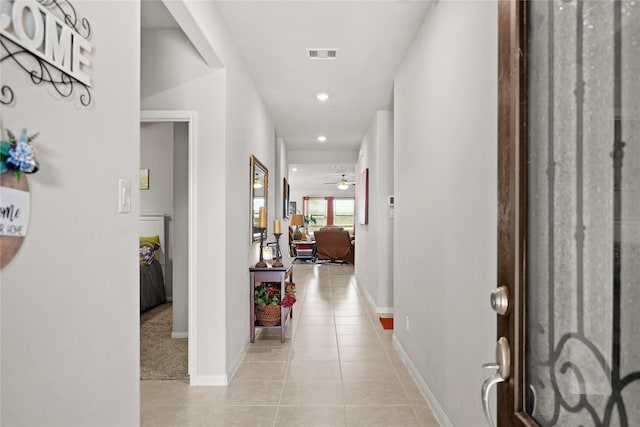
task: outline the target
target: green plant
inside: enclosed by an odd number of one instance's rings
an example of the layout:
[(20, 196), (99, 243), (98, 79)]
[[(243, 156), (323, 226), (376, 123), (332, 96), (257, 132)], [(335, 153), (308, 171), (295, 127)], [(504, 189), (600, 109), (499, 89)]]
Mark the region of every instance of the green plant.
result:
[(282, 300), (280, 289), (280, 282), (263, 282), (254, 289), (254, 304), (262, 306), (277, 306), (282, 304), (285, 308), (291, 306), (296, 302), (295, 295), (295, 283), (287, 283), (285, 291), (285, 296)]
[(306, 216), (308, 215), (304, 215), (303, 218), (305, 225), (305, 227), (308, 227), (310, 222), (311, 223), (316, 224), (316, 218), (312, 215)]

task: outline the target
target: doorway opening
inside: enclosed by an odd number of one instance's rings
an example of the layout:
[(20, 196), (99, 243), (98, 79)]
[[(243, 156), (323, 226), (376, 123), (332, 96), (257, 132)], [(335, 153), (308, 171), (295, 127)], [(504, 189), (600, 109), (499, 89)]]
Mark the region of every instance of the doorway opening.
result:
[[(194, 158), (196, 115), (193, 111), (141, 111), (141, 170), (147, 179), (147, 190), (140, 190), (140, 210), (141, 220), (146, 217), (163, 218), (165, 225), (164, 230), (165, 246), (163, 250), (166, 303), (151, 309), (142, 316), (153, 316), (151, 332), (142, 322), (150, 319), (141, 317), (141, 342), (154, 342), (145, 338), (146, 335), (162, 331), (164, 343), (159, 357), (168, 359), (153, 361), (153, 353), (149, 357), (164, 378), (141, 378), (146, 379), (181, 379), (173, 376), (188, 375), (192, 381), (195, 370), (195, 351), (196, 345), (194, 296), (195, 292), (194, 274), (195, 268), (194, 250), (195, 244), (194, 198), (195, 166)], [(143, 141), (143, 130), (153, 138), (155, 132), (165, 132), (164, 143), (153, 146), (153, 141)], [(143, 370), (141, 365), (141, 373), (152, 375), (153, 370)], [(143, 156), (143, 144), (147, 145)]]

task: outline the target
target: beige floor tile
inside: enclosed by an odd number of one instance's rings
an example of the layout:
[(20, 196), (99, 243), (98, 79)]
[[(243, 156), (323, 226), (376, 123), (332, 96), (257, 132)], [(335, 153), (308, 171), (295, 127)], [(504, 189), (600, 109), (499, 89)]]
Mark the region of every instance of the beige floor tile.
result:
[(232, 380), (233, 382), (240, 381), (274, 381), (283, 380), (286, 370), (287, 362), (259, 362), (251, 361), (249, 362), (242, 362), (239, 367)]
[(192, 387), (185, 381), (174, 381), (168, 380), (164, 381), (140, 381), (141, 406), (204, 406), (216, 403), (224, 393), (225, 387), (221, 386), (203, 387)]
[(268, 381), (244, 382), (232, 381), (232, 383), (225, 388), (224, 392), (216, 402), (217, 406), (224, 405), (243, 405), (247, 406), (256, 405), (278, 405), (281, 395), (283, 389), (284, 381)]
[(342, 385), (340, 381), (332, 382), (301, 382), (285, 381), (285, 384), (280, 405), (291, 406), (289, 405), (306, 406), (317, 406), (344, 405), (344, 395)]
[(310, 308), (304, 308), (301, 313), (300, 316), (301, 318), (312, 317), (332, 317), (334, 316), (333, 311), (331, 308), (325, 309), (317, 309), (312, 307)]
[(351, 425), (382, 426), (408, 426), (419, 425), (434, 427), (438, 424), (394, 346), (392, 341), (393, 331), (384, 331), (362, 292), (355, 285), (353, 265), (298, 265), (295, 272), (299, 300), (294, 309), (294, 317), (286, 323), (286, 343), (280, 343), (280, 328), (258, 329), (255, 343), (249, 345), (245, 356), (229, 386), (209, 387), (190, 387), (187, 381), (145, 381), (140, 384), (142, 426), (203, 426), (318, 426), (337, 427)]
[(364, 309), (360, 308), (336, 308), (332, 311), (334, 311), (335, 316), (362, 316), (366, 315), (366, 311)]
[(324, 406), (320, 407), (298, 406), (281, 406), (278, 410), (275, 426), (282, 427), (342, 427), (347, 425), (344, 406)]
[(340, 334), (337, 339), (339, 347), (375, 347), (379, 351), (386, 354), (383, 344), (378, 336), (374, 334), (368, 334), (352, 335)]
[(303, 324), (296, 329), (296, 334), (305, 335), (336, 335), (336, 329), (334, 324), (313, 325)]
[(426, 427), (440, 427), (440, 423), (437, 420), (435, 416), (429, 407), (425, 405), (416, 405), (418, 406), (413, 406), (413, 408), (419, 421), (421, 426)]
[(377, 351), (368, 347), (339, 347), (339, 356), (341, 362), (388, 362), (389, 359), (386, 353), (382, 351)]
[(341, 375), (340, 364), (336, 361), (318, 361), (294, 360), (289, 363), (287, 374), (287, 381), (304, 382), (319, 382), (324, 381), (339, 382), (341, 379)]
[(334, 316), (306, 316), (300, 319), (300, 325), (334, 325)]
[(411, 406), (347, 406), (346, 410), (347, 424), (349, 427), (354, 426), (380, 427), (419, 427), (420, 423)]
[(272, 427), (275, 421), (277, 406), (222, 406), (218, 407), (210, 408), (206, 426), (243, 427)]
[(293, 345), (294, 349), (301, 347), (308, 346), (314, 346), (337, 347), (338, 345), (336, 335), (307, 335), (301, 334), (296, 336)]
[(210, 417), (211, 408), (207, 406), (156, 406), (152, 407), (143, 407), (141, 411), (141, 427), (187, 427), (206, 426)]
[[(258, 345), (277, 346), (281, 345), (281, 330), (279, 326), (278, 327), (268, 328), (257, 328), (255, 342), (250, 345)], [(288, 319), (285, 331), (285, 344), (290, 341), (290, 340), (293, 335), (293, 324), (292, 320), (295, 321), (295, 319)]]
[(335, 321), (336, 325), (353, 325), (366, 324), (370, 324), (370, 321), (366, 318), (362, 316), (335, 316)]
[(371, 334), (375, 334), (375, 330), (370, 323), (365, 323), (361, 324), (335, 324), (337, 335), (350, 335)]
[(427, 403), (422, 393), (418, 387), (413, 380), (409, 381), (402, 381), (401, 379), (401, 383), (410, 402), (414, 405), (426, 405)]
[(386, 381), (382, 382), (376, 381), (350, 382), (343, 382), (345, 404), (350, 405), (409, 405), (409, 401), (400, 383), (397, 380), (393, 381)]
[(285, 361), (289, 360), (292, 350), (291, 345), (277, 346), (250, 345), (245, 355), (244, 362), (253, 361)]
[(390, 364), (386, 361), (364, 362), (360, 361), (354, 362), (340, 362), (343, 381), (348, 382), (373, 381), (382, 381), (397, 382), (398, 380), (396, 375)]
[(291, 352), (290, 359), (292, 361), (326, 361), (336, 362), (340, 361), (337, 347), (309, 346), (298, 346)]

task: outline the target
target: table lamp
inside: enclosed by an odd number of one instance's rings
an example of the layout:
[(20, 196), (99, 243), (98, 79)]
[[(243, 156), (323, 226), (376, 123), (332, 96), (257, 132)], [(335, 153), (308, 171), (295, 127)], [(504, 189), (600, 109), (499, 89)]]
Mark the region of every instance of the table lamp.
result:
[(293, 239), (296, 240), (300, 240), (302, 236), (300, 231), (299, 228), (300, 226), (304, 226), (304, 220), (302, 215), (298, 214), (292, 214), (290, 220), (290, 225), (292, 226), (296, 225), (296, 228), (293, 234)]

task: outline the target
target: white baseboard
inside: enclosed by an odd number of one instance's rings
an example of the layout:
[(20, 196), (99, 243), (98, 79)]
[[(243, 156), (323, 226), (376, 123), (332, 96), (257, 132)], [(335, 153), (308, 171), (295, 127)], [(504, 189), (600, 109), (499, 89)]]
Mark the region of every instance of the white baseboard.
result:
[(230, 366), (230, 367), (227, 371), (227, 377), (230, 381), (231, 380), (237, 371), (245, 357), (249, 347), (249, 343), (248, 341), (244, 349)]
[(190, 386), (223, 386), (228, 385), (228, 380), (226, 375), (190, 375)]
[(379, 315), (388, 314), (393, 314), (395, 308), (391, 307), (378, 307), (373, 299), (368, 292), (367, 289), (359, 285), (358, 281), (354, 277), (354, 282), (356, 286), (365, 296), (370, 306), (376, 314), (381, 314)]
[(394, 312), (394, 308), (392, 307), (377, 307), (376, 309), (376, 313), (381, 315), (390, 314), (392, 315)]
[(189, 336), (188, 332), (172, 332), (171, 337), (173, 339), (188, 339), (189, 337)]
[(417, 385), (431, 409), (436, 418), (442, 427), (453, 427), (453, 425), (449, 419), (433, 393), (428, 386), (409, 357), (407, 353), (399, 342), (394, 334), (392, 338), (394, 346), (397, 350), (412, 376)]

